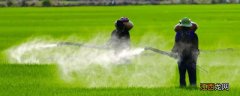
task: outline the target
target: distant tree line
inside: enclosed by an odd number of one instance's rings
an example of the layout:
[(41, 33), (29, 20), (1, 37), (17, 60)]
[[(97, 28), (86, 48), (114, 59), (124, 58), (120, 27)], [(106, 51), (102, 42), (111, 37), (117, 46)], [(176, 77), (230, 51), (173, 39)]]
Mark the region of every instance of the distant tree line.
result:
[(213, 4), (230, 3), (240, 3), (240, 0), (0, 0), (0, 6), (4, 7), (15, 6), (47, 6), (73, 6), (90, 5), (137, 5), (152, 4), (156, 4), (154, 5), (161, 4)]

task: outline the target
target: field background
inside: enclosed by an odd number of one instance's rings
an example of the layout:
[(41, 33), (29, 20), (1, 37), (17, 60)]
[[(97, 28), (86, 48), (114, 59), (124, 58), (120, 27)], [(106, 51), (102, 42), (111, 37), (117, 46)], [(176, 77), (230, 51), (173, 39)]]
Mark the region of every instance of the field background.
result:
[[(145, 95), (149, 96), (170, 95), (224, 95), (239, 95), (240, 91), (239, 75), (240, 71), (239, 58), (240, 54), (239, 50), (240, 46), (239, 34), (240, 16), (240, 5), (163, 5), (159, 6), (121, 6), (115, 7), (111, 6), (105, 7), (98, 6), (78, 7), (60, 7), (40, 8), (36, 7), (32, 8), (0, 8), (0, 49), (1, 53), (0, 76), (0, 96), (7, 96), (46, 95), (55, 96), (82, 95), (94, 95), (98, 96), (115, 95)], [(176, 61), (165, 56), (157, 55), (150, 57), (143, 56), (138, 58), (146, 58), (146, 64), (140, 65), (134, 65), (135, 59), (132, 65), (116, 67), (115, 68), (118, 72), (114, 73), (117, 75), (125, 74), (128, 78), (128, 72), (132, 73), (133, 66), (137, 66), (141, 70), (148, 71), (160, 76), (156, 76), (155, 80), (153, 75), (150, 80), (155, 83), (150, 83), (149, 87), (155, 84), (160, 86), (158, 87), (149, 88), (134, 86), (128, 86), (127, 82), (121, 82), (121, 79), (116, 79), (116, 81), (111, 81), (107, 88), (86, 88), (82, 82), (67, 83), (60, 78), (59, 70), (56, 65), (48, 65), (42, 64), (38, 65), (28, 64), (10, 64), (7, 58), (6, 49), (16, 46), (33, 38), (51, 38), (56, 40), (71, 41), (76, 41), (87, 42), (97, 36), (102, 36), (103, 41), (108, 41), (110, 33), (114, 28), (114, 21), (123, 16), (127, 16), (133, 21), (135, 26), (131, 31), (132, 46), (139, 47), (150, 46), (169, 51), (171, 50), (173, 43), (174, 33), (173, 29), (176, 23), (182, 18), (186, 16), (190, 18), (200, 26), (197, 32), (200, 40), (200, 49), (203, 50), (199, 58), (198, 65), (208, 71), (204, 72), (198, 69), (198, 84), (201, 82), (208, 82), (219, 83), (226, 82), (230, 83), (230, 91), (209, 91), (207, 92), (198, 90), (186, 89), (182, 89), (178, 88), (178, 78)], [(160, 63), (156, 64), (147, 63), (147, 61), (155, 61)], [(137, 82), (145, 82), (142, 79)], [(229, 48), (234, 50), (225, 50)], [(213, 50), (222, 50), (221, 52)], [(100, 75), (99, 80), (102, 80)]]

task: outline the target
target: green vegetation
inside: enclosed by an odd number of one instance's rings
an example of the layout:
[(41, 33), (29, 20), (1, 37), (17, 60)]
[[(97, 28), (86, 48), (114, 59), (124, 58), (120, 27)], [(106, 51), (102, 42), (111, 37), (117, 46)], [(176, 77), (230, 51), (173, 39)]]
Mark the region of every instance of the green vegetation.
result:
[[(52, 96), (84, 95), (102, 96), (111, 95), (145, 95), (149, 96), (170, 95), (216, 95), (239, 95), (240, 91), (240, 85), (239, 81), (240, 77), (239, 55), (240, 41), (239, 39), (240, 35), (239, 31), (240, 19), (240, 5), (164, 5), (162, 6), (113, 6), (103, 7), (99, 6), (77, 7), (62, 7), (40, 8), (0, 8), (0, 50), (2, 53), (0, 56), (0, 95), (4, 96), (48, 95)], [(59, 40), (79, 41), (86, 42), (97, 36), (102, 36), (103, 41), (108, 41), (110, 33), (114, 28), (114, 21), (123, 16), (127, 16), (133, 21), (135, 26), (131, 32), (131, 37), (133, 46), (138, 47), (150, 46), (165, 50), (170, 50), (173, 44), (174, 33), (173, 28), (178, 21), (183, 17), (188, 16), (200, 26), (197, 32), (200, 40), (200, 50), (216, 50), (223, 49), (224, 51), (202, 52), (199, 58), (198, 64), (208, 72), (198, 70), (198, 83), (202, 82), (221, 83), (225, 82), (230, 83), (230, 91), (203, 91), (191, 89), (183, 89), (177, 88), (178, 84), (178, 78), (176, 61), (168, 57), (159, 55), (149, 56), (142, 56), (138, 58), (146, 58), (142, 65), (137, 65), (117, 66), (113, 66), (116, 75), (122, 75), (129, 79), (128, 74), (141, 70), (148, 74), (152, 74), (150, 79), (146, 77), (146, 80), (151, 80), (150, 85), (163, 85), (158, 88), (140, 88), (136, 86), (130, 86), (126, 88), (127, 84), (126, 79), (114, 79), (114, 77), (107, 80), (117, 80), (109, 82), (109, 88), (86, 88), (82, 82), (78, 82), (68, 83), (62, 80), (59, 71), (58, 66), (54, 65), (45, 65), (11, 64), (6, 60), (7, 56), (4, 52), (9, 48), (20, 44), (33, 38), (43, 38)], [(104, 70), (98, 73), (100, 81), (104, 75), (99, 73), (108, 73)], [(110, 88), (119, 83), (123, 83), (122, 87)], [(144, 81), (144, 80), (136, 78), (137, 82)], [(224, 50), (232, 47), (233, 51)], [(99, 70), (103, 69), (95, 66)], [(155, 61), (154, 65), (151, 61)], [(83, 74), (88, 75), (88, 73)]]

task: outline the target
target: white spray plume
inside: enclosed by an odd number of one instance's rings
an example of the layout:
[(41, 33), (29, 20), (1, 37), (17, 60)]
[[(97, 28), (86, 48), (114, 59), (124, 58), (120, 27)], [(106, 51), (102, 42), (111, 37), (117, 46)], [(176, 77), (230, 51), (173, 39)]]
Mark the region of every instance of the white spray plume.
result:
[(73, 72), (92, 64), (97, 64), (102, 65), (106, 67), (110, 64), (123, 64), (130, 63), (129, 60), (140, 54), (144, 51), (144, 48), (139, 48), (127, 50), (124, 50), (117, 54), (112, 50), (107, 50), (90, 48), (71, 46), (58, 46), (58, 43), (54, 43), (45, 41), (38, 39), (34, 39), (36, 40), (32, 40), (29, 42), (24, 43), (16, 47), (11, 48), (8, 50), (9, 60), (9, 61), (13, 63), (24, 64), (53, 64), (55, 63), (59, 65), (63, 70), (64, 74), (69, 75), (69, 73)]
[[(25, 43), (17, 47), (11, 48), (14, 49), (14, 50), (9, 51), (9, 56), (12, 57), (10, 58), (15, 60), (12, 62), (21, 63), (19, 64), (24, 63), (40, 63), (42, 62), (38, 62), (37, 59), (38, 58), (30, 57), (32, 59), (27, 59), (27, 61), (25, 57), (24, 59), (24, 55), (27, 53), (32, 52), (38, 50), (42, 50), (46, 48), (52, 48), (57, 46), (57, 44), (49, 44), (51, 43), (47, 44), (48, 43), (44, 42), (37, 41), (36, 40), (31, 42)], [(39, 43), (36, 43), (37, 42)]]
[[(144, 51), (144, 48), (133, 48), (129, 50), (124, 50), (117, 54), (115, 54), (113, 50), (104, 50), (91, 48), (72, 46), (58, 46), (56, 42), (46, 40), (39, 38), (30, 40), (19, 45), (8, 49), (7, 53), (10, 63), (19, 64), (56, 64), (59, 68), (61, 76), (64, 80), (70, 83), (73, 82), (80, 82), (79, 86), (88, 87), (128, 87), (132, 86), (139, 87), (146, 87), (169, 86), (164, 83), (172, 78), (167, 78), (168, 76), (165, 70), (175, 70), (175, 68), (170, 66), (174, 66), (174, 64), (169, 65), (169, 60), (165, 59), (169, 57), (165, 57), (161, 58), (154, 56), (143, 56), (139, 55)], [(85, 44), (94, 44), (98, 41), (98, 37), (97, 40), (91, 41)], [(156, 76), (155, 74), (162, 74)]]

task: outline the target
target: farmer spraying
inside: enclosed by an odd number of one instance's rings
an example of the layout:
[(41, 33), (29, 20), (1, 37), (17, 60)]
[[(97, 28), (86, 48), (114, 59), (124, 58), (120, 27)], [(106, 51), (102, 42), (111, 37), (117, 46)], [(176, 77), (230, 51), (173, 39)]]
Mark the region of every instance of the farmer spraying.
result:
[(108, 41), (106, 45), (102, 46), (92, 45), (82, 43), (66, 42), (59, 42), (58, 45), (59, 46), (67, 45), (83, 47), (89, 48), (102, 49), (113, 49), (116, 54), (117, 54), (123, 51), (123, 50), (127, 50), (130, 49), (130, 35), (129, 31), (133, 28), (133, 24), (129, 19), (125, 17), (121, 17), (121, 18), (115, 21), (115, 29), (112, 31), (110, 40)]
[(175, 38), (175, 43), (173, 49), (172, 47), (172, 52), (178, 55), (178, 66), (180, 78), (180, 85), (181, 87), (185, 87), (186, 86), (185, 75), (187, 70), (189, 78), (190, 84), (192, 86), (196, 86), (196, 68), (197, 58), (199, 53), (198, 44), (198, 37), (196, 33), (194, 32), (196, 31), (198, 27), (196, 23), (192, 22), (190, 19), (185, 17), (181, 20), (180, 20), (179, 24), (176, 25), (174, 30), (175, 30), (176, 33)]
[(115, 22), (115, 27), (116, 29), (111, 33), (111, 37), (108, 43), (109, 46), (115, 50), (115, 53), (118, 53), (122, 51), (130, 48), (130, 35), (129, 31), (133, 28), (133, 24), (129, 19), (125, 17), (122, 17)]

